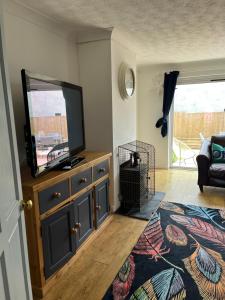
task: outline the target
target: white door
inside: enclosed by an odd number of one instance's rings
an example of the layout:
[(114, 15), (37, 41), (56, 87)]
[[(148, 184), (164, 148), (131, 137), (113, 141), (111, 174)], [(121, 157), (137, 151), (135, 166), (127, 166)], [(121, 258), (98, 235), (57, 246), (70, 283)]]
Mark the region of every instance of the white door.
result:
[(4, 57), (4, 39), (2, 17), (2, 0), (0, 0), (0, 300), (28, 300), (32, 299), (28, 261), (27, 248), (24, 218), (24, 213), (21, 207), (21, 202), (22, 196), (17, 149), (13, 116), (11, 95), (7, 75)]

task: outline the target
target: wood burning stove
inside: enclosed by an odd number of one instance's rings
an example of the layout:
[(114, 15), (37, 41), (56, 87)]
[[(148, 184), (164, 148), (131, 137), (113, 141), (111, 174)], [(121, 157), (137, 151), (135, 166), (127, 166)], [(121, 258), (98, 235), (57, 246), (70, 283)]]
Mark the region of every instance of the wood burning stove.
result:
[(125, 212), (132, 211), (140, 211), (141, 207), (151, 200), (152, 197), (155, 193), (155, 150), (153, 146), (149, 144), (137, 140), (121, 146), (119, 146), (119, 154), (120, 176), (120, 195), (121, 207)]

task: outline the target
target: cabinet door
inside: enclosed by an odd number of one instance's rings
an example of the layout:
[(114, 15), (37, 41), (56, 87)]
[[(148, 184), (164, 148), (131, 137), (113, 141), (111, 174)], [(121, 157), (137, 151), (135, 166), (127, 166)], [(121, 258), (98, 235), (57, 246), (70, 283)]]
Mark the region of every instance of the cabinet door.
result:
[(108, 215), (109, 213), (109, 190), (108, 185), (109, 187), (109, 182), (110, 181), (106, 180), (104, 181), (95, 187), (95, 198), (96, 222), (96, 226), (98, 227), (104, 220)]
[(46, 279), (66, 263), (74, 254), (76, 249), (76, 245), (74, 225), (74, 214), (73, 203), (66, 206), (49, 217), (42, 221), (42, 232), (43, 248), (44, 260), (45, 266), (44, 265), (45, 274)]
[(79, 197), (79, 198), (75, 200), (74, 204), (75, 222), (74, 226), (76, 229), (76, 244), (78, 248), (86, 239), (91, 233), (93, 230), (93, 202), (92, 191), (90, 191)]

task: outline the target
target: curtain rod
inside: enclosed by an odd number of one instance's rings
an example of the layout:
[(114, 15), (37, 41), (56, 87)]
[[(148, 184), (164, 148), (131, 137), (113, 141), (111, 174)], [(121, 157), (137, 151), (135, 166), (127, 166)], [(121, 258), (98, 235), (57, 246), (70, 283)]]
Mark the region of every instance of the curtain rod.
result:
[(209, 81), (214, 82), (221, 82), (225, 81), (225, 78), (220, 78), (222, 79), (212, 79)]

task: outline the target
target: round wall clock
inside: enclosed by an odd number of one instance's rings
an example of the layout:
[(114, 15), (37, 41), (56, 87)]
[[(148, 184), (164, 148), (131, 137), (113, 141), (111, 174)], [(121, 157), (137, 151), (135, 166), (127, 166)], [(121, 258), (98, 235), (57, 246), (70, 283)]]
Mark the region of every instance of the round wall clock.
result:
[(119, 70), (118, 81), (119, 89), (122, 99), (127, 99), (133, 95), (135, 88), (135, 75), (133, 69), (124, 63), (122, 63)]

